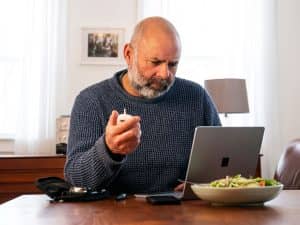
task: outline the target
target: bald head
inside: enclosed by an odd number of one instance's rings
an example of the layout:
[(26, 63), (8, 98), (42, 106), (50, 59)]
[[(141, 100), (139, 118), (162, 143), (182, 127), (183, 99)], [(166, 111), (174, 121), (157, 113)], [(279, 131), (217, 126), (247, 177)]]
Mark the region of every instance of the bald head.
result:
[(173, 25), (167, 20), (161, 17), (150, 17), (143, 20), (136, 26), (130, 42), (125, 45), (123, 51), (124, 57), (128, 66), (128, 71), (126, 76), (124, 76), (122, 85), (127, 92), (134, 96), (141, 96), (145, 98), (153, 98), (162, 95), (168, 91), (175, 81), (175, 76), (181, 53), (181, 42), (178, 33)]
[(148, 17), (137, 24), (135, 28), (130, 42), (132, 46), (137, 47), (138, 47), (141, 42), (147, 40), (148, 37), (162, 39), (167, 38), (171, 39), (180, 46), (181, 46), (180, 38), (178, 33), (176, 29), (171, 22), (161, 17)]

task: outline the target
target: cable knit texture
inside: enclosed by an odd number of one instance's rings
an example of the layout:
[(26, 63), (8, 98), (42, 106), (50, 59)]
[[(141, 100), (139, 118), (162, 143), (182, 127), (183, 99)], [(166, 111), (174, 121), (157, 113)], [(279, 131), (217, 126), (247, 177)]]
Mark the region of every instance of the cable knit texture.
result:
[[(199, 84), (176, 77), (175, 83), (167, 93), (154, 99), (146, 99), (131, 96), (124, 91), (120, 83), (120, 76), (128, 71), (123, 70), (117, 73), (111, 78), (91, 86), (82, 91), (76, 98), (72, 111), (65, 172), (66, 179), (74, 185), (100, 189), (105, 188), (113, 192), (142, 193), (148, 193), (173, 190), (178, 183), (176, 179), (185, 177), (195, 126), (213, 126), (220, 125), (220, 121), (214, 105), (205, 90)], [(112, 160), (104, 140), (105, 127), (111, 113), (114, 109), (121, 113), (125, 107), (130, 115), (139, 115), (141, 119), (141, 127), (142, 133), (140, 145), (134, 153), (128, 155), (119, 161)]]

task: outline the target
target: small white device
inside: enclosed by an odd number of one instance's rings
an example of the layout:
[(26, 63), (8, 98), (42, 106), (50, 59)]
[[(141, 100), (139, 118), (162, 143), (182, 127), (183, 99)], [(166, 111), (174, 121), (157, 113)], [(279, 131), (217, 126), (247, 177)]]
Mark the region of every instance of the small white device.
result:
[(127, 114), (126, 109), (125, 107), (124, 110), (122, 114), (119, 114), (117, 121), (117, 123), (123, 122), (133, 116), (129, 115), (131, 114)]

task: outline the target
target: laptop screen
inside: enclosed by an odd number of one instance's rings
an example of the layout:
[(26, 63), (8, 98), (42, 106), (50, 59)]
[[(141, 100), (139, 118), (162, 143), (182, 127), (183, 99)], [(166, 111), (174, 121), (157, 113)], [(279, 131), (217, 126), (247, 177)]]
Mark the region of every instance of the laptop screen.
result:
[(196, 183), (208, 183), (214, 180), (234, 175), (241, 174), (246, 177), (253, 176), (255, 175), (260, 150), (264, 132), (264, 127), (228, 127), (208, 126), (204, 127), (200, 126), (195, 128), (194, 136), (186, 177), (186, 181)]

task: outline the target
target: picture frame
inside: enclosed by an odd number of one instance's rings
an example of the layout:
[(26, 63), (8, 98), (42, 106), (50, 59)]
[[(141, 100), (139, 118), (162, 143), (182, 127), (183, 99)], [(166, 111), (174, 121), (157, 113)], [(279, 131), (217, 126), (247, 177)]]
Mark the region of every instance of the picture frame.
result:
[(96, 64), (117, 65), (121, 65), (125, 63), (123, 58), (123, 54), (124, 38), (124, 29), (120, 28), (91, 28), (85, 27), (81, 29), (82, 42), (81, 45), (81, 64)]

